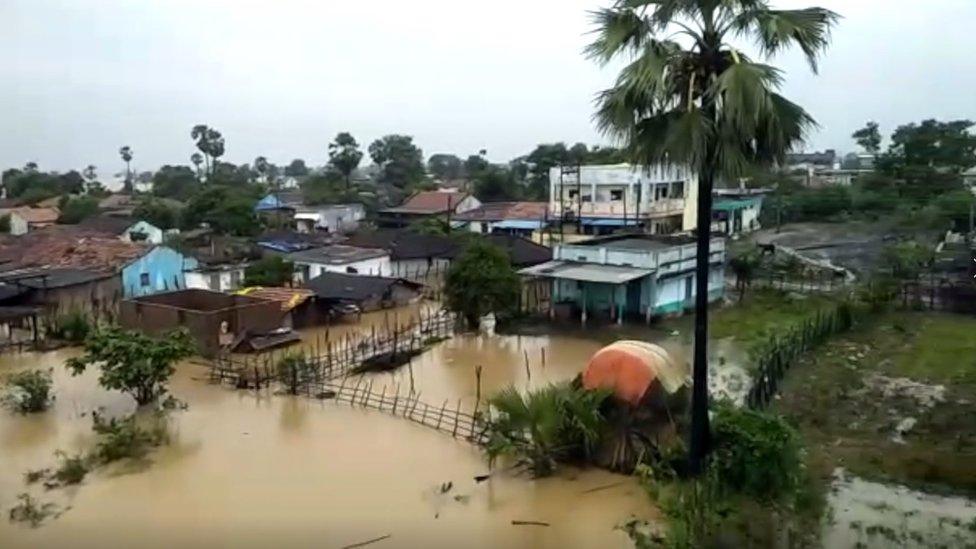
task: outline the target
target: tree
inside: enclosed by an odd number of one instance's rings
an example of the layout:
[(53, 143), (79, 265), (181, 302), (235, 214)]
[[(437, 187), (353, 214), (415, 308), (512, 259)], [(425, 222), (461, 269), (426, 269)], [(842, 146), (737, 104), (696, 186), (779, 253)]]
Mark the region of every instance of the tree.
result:
[(760, 264), (760, 259), (757, 253), (751, 252), (732, 258), (729, 262), (730, 267), (736, 278), (735, 284), (740, 293), (739, 298), (740, 303), (744, 298), (747, 289), (750, 285)]
[(460, 158), (452, 154), (434, 154), (428, 160), (427, 169), (433, 176), (443, 180), (452, 180), (460, 178), (462, 174), (462, 162)]
[(288, 286), (292, 283), (294, 275), (294, 263), (286, 260), (279, 256), (269, 256), (251, 264), (245, 270), (245, 286)]
[(222, 134), (218, 131), (203, 124), (198, 124), (191, 129), (191, 137), (195, 142), (197, 147), (204, 156), (206, 162), (208, 174), (212, 175), (215, 174), (217, 166), (217, 159), (223, 155), (225, 151), (225, 142)]
[(96, 166), (89, 164), (82, 172), (84, 179), (90, 183), (96, 181), (97, 177), (97, 170)]
[(472, 178), (488, 169), (490, 165), (482, 155), (471, 155), (464, 161), (464, 172), (467, 177)]
[(133, 211), (133, 217), (139, 220), (143, 220), (163, 230), (171, 229), (178, 226), (179, 216), (179, 211), (162, 200), (155, 198), (148, 198), (140, 202)]
[(976, 136), (969, 131), (975, 123), (969, 120), (957, 120), (946, 122), (926, 120), (918, 124), (914, 123), (898, 127), (891, 137), (891, 143), (888, 150), (878, 161), (879, 171), (900, 181), (899, 193), (901, 197), (919, 201), (925, 201), (935, 196), (961, 188), (963, 172), (976, 165)]
[(588, 146), (584, 143), (579, 142), (573, 145), (567, 152), (567, 159), (570, 164), (581, 165), (587, 163), (589, 155), (589, 151)]
[(29, 172), (37, 172), (39, 167), (37, 162), (32, 161), (28, 161), (25, 165), (24, 171)]
[(877, 154), (880, 150), (881, 140), (882, 140), (879, 129), (879, 126), (876, 122), (870, 121), (864, 127), (856, 131), (852, 134), (852, 138), (868, 153), (873, 154)]
[(514, 313), (517, 309), (521, 291), (520, 278), (512, 267), (509, 258), (503, 250), (483, 240), (478, 240), (471, 244), (451, 267), (446, 275), (445, 288), (448, 308), (462, 314), (470, 326), (476, 326), (480, 318), (490, 313), (498, 315), (506, 315)]
[(124, 186), (124, 190), (127, 192), (131, 192), (132, 188), (132, 177), (131, 166), (130, 164), (133, 157), (133, 152), (130, 146), (126, 145), (121, 147), (119, 151), (121, 157), (126, 165), (126, 176)]
[(304, 177), (309, 174), (309, 170), (306, 165), (304, 160), (300, 159), (294, 159), (284, 170), (284, 175), (290, 177)]
[(521, 198), (520, 188), (511, 171), (503, 168), (490, 167), (474, 174), (474, 194), (480, 200), (485, 202), (500, 201), (512, 201)]
[(368, 151), (372, 159), (381, 169), (380, 181), (401, 189), (422, 182), (425, 177), (422, 151), (414, 145), (412, 136), (394, 135), (385, 136), (375, 141), (369, 146)]
[(78, 224), (83, 220), (96, 215), (99, 209), (99, 200), (93, 196), (69, 197), (61, 206), (61, 212), (58, 221), (61, 224)]
[(184, 329), (173, 331), (159, 338), (154, 338), (137, 331), (125, 331), (117, 327), (106, 327), (95, 331), (84, 343), (85, 355), (68, 359), (66, 366), (74, 376), (81, 374), (90, 366), (97, 364), (101, 371), (99, 382), (102, 387), (111, 390), (119, 390), (132, 396), (140, 406), (154, 402), (168, 393), (167, 383), (174, 371), (174, 363), (195, 354), (195, 346), (188, 332)]
[(235, 187), (224, 185), (206, 185), (192, 196), (183, 212), (182, 225), (188, 229), (197, 227), (202, 223), (206, 223), (218, 233), (242, 236), (252, 236), (261, 231), (261, 223), (253, 209), (258, 197), (247, 188)]
[(329, 165), (344, 177), (347, 190), (351, 187), (351, 176), (361, 161), (363, 154), (359, 149), (359, 145), (352, 135), (346, 132), (341, 132), (336, 137), (334, 141), (328, 145), (329, 161)]
[(271, 178), (272, 166), (264, 156), (259, 156), (255, 158), (253, 166), (255, 171), (259, 174), (259, 177), (263, 178), (265, 182), (270, 182)]
[(60, 188), (62, 193), (73, 194), (79, 194), (87, 189), (96, 188), (102, 186), (96, 181), (92, 180), (87, 182), (85, 177), (75, 170), (71, 170), (58, 176), (60, 181)]
[(198, 180), (202, 180), (203, 176), (200, 165), (204, 162), (204, 157), (199, 153), (193, 153), (190, 158), (195, 167)]
[[(773, 10), (766, 0), (638, 0), (620, 2), (594, 13), (597, 38), (586, 50), (589, 56), (603, 65), (621, 57), (630, 58), (613, 87), (599, 94), (596, 118), (600, 129), (624, 143), (630, 160), (639, 165), (683, 164), (699, 175), (697, 214), (700, 228), (711, 217), (712, 191), (717, 176), (733, 180), (744, 174), (749, 166), (782, 160), (786, 152), (799, 143), (814, 121), (802, 108), (776, 93), (783, 80), (779, 69), (754, 61), (730, 45), (734, 36), (754, 38), (762, 56), (769, 57), (792, 46), (800, 48), (815, 72), (818, 55), (828, 46), (830, 28), (839, 16), (827, 9)], [(707, 372), (707, 322), (710, 231), (697, 230), (693, 403), (689, 468), (694, 475), (702, 472), (709, 447)], [(689, 40), (681, 43), (674, 41), (672, 31)]]
[(172, 198), (178, 200), (186, 200), (201, 186), (198, 177), (190, 167), (182, 165), (163, 165), (153, 176), (153, 194), (160, 197)]

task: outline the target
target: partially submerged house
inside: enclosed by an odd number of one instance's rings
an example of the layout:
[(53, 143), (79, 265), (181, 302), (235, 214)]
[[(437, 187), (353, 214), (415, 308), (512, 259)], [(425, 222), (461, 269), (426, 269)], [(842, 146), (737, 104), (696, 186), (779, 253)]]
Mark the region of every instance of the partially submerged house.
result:
[(263, 334), (278, 329), (281, 319), (279, 302), (247, 296), (228, 294), (204, 290), (190, 289), (139, 297), (122, 301), (119, 322), (125, 329), (137, 329), (153, 336), (181, 327), (186, 328), (197, 343), (198, 351), (203, 356), (214, 356), (223, 348), (230, 348), (238, 339), (250, 334)]
[(371, 275), (378, 275), (390, 272), (390, 255), (385, 250), (361, 248), (344, 245), (332, 245), (323, 247), (294, 252), (286, 256), (288, 260), (293, 262), (295, 266), (296, 277), (297, 281), (308, 281), (327, 272)]
[(480, 234), (506, 234), (534, 238), (549, 224), (547, 211), (548, 203), (544, 202), (493, 202), (482, 204), (476, 208), (457, 215), (456, 220), (467, 223), (468, 230)]
[(480, 202), (471, 194), (455, 190), (439, 190), (435, 191), (425, 191), (414, 194), (399, 206), (382, 210), (378, 214), (377, 224), (382, 227), (395, 228), (406, 227), (415, 222), (428, 218), (442, 218), (446, 221), (480, 206)]
[(13, 209), (9, 212), (10, 222), (10, 235), (23, 235), (35, 230), (49, 227), (55, 224), (60, 216), (60, 211), (55, 207), (47, 208), (22, 207)]
[(421, 284), (398, 278), (346, 274), (331, 272), (326, 272), (305, 283), (305, 287), (313, 291), (318, 300), (333, 307), (345, 305), (355, 305), (361, 311), (370, 311), (382, 308), (404, 305), (420, 299), (422, 288)]
[(280, 306), (281, 326), (296, 329), (318, 326), (328, 323), (334, 316), (332, 306), (329, 302), (319, 299), (314, 290), (307, 288), (267, 287), (248, 287), (238, 290), (237, 294), (277, 302)]
[[(652, 316), (677, 314), (694, 305), (696, 246), (693, 236), (626, 234), (594, 239), (573, 244), (560, 244), (555, 247), (552, 261), (521, 270), (523, 276), (550, 280), (552, 298), (558, 313), (566, 315), (578, 312), (584, 321), (589, 317), (600, 316), (621, 322), (625, 317), (632, 316), (649, 320)], [(716, 235), (711, 242), (709, 281), (709, 302), (720, 299), (724, 293), (725, 241)]]

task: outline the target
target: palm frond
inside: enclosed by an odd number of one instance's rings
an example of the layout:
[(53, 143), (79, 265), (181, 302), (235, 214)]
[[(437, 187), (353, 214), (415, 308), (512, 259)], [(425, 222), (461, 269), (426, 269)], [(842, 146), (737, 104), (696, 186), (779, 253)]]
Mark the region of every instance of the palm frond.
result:
[(782, 161), (786, 153), (803, 141), (810, 130), (816, 128), (818, 123), (802, 107), (773, 92), (770, 96), (770, 109), (763, 112), (755, 137), (755, 153), (757, 162), (766, 163)]
[(756, 63), (740, 63), (731, 65), (719, 75), (714, 85), (713, 93), (717, 100), (719, 116), (747, 134), (754, 132), (762, 114), (770, 109), (770, 96), (773, 90), (778, 88), (782, 80), (780, 71), (772, 66)]
[(651, 29), (647, 20), (631, 9), (602, 9), (591, 12), (592, 20), (596, 28), (594, 32), (597, 38), (584, 49), (584, 54), (602, 64), (606, 64), (618, 55), (628, 51), (635, 52), (640, 50), (648, 36)]
[(795, 45), (803, 51), (814, 73), (818, 70), (817, 62), (819, 56), (829, 44), (831, 27), (841, 18), (837, 13), (821, 8), (811, 8), (796, 10), (773, 10), (760, 8), (743, 11), (734, 21), (733, 28), (740, 35), (745, 36), (752, 35), (765, 55), (773, 55), (784, 49)]

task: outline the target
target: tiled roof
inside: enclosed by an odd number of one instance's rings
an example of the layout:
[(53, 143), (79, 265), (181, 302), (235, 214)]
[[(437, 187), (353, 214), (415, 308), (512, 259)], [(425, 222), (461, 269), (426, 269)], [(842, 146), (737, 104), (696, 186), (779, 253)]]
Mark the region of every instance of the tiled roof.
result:
[(60, 215), (60, 211), (56, 208), (38, 208), (24, 207), (13, 210), (17, 215), (29, 223), (52, 223), (56, 222)]
[(143, 243), (128, 242), (96, 232), (69, 226), (55, 226), (18, 236), (8, 236), (0, 239), (0, 264), (6, 264), (7, 268), (24, 267), (76, 268), (97, 272), (116, 272), (130, 262), (148, 252), (151, 247)]
[(478, 208), (459, 214), (454, 218), (460, 221), (492, 221), (515, 220), (542, 220), (546, 218), (547, 203), (543, 202), (497, 202), (493, 203), (484, 203)]
[[(552, 249), (522, 237), (504, 234), (490, 234), (481, 236), (478, 240), (485, 240), (505, 251), (514, 267), (527, 267), (552, 260)], [(461, 248), (452, 254), (452, 258), (460, 257), (465, 250)]]
[(371, 232), (363, 232), (352, 235), (344, 242), (349, 245), (365, 248), (377, 248), (389, 251), (392, 260), (422, 259), (451, 256), (458, 248), (457, 242), (446, 236), (420, 234), (407, 230), (383, 230)]
[(469, 196), (467, 193), (460, 192), (426, 191), (415, 194), (399, 207), (391, 208), (385, 211), (400, 213), (408, 213), (429, 214), (444, 213), (457, 207), (463, 200)]

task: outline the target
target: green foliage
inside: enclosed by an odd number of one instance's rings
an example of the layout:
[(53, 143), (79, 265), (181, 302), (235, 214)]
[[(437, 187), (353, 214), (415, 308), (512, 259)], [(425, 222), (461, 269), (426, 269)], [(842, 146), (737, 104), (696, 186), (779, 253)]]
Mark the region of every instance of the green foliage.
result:
[(451, 227), (447, 220), (446, 216), (438, 216), (426, 216), (411, 223), (409, 228), (412, 232), (429, 235), (439, 235), (443, 236), (451, 234)]
[(163, 230), (168, 230), (178, 226), (180, 211), (174, 207), (161, 200), (150, 198), (140, 202), (133, 211), (133, 217), (139, 220), (143, 220)]
[(879, 152), (882, 140), (879, 129), (879, 125), (875, 122), (869, 121), (864, 128), (857, 130), (852, 134), (852, 138), (868, 153), (875, 154)]
[(890, 276), (880, 275), (873, 277), (863, 285), (857, 289), (856, 296), (858, 301), (866, 305), (871, 312), (881, 312), (887, 310), (898, 295), (899, 287), (899, 282)]
[(976, 136), (969, 132), (974, 123), (968, 120), (957, 120), (945, 122), (934, 120), (926, 120), (918, 124), (914, 123), (898, 127), (892, 135), (888, 151), (878, 159), (879, 170), (899, 181), (899, 194), (902, 198), (922, 202), (944, 193), (959, 189), (962, 181), (961, 173), (976, 165)]
[(292, 353), (282, 358), (276, 366), (276, 375), (279, 382), (285, 387), (288, 394), (297, 395), (302, 387), (314, 379), (316, 372), (313, 364), (308, 361), (301, 353)]
[(474, 175), (474, 194), (480, 200), (485, 202), (506, 201), (512, 201), (519, 200), (522, 196), (522, 188), (515, 179), (513, 172), (509, 169), (487, 166)]
[(346, 184), (341, 173), (334, 171), (327, 171), (326, 173), (313, 175), (305, 179), (301, 185), (304, 202), (309, 205), (328, 204), (335, 204), (361, 201), (357, 189)]
[(169, 435), (165, 415), (161, 413), (156, 413), (142, 421), (149, 425), (141, 425), (136, 415), (131, 415), (121, 419), (112, 418), (107, 421), (97, 414), (93, 416), (93, 430), (98, 434), (99, 439), (94, 450), (91, 455), (91, 459), (97, 464), (104, 465), (123, 459), (142, 459), (154, 448), (169, 442)]
[(92, 324), (84, 313), (78, 310), (72, 310), (66, 313), (56, 315), (47, 320), (44, 328), (46, 336), (50, 338), (73, 343), (82, 343), (93, 329)]
[(369, 146), (368, 151), (374, 162), (383, 169), (379, 178), (382, 182), (402, 189), (426, 179), (422, 152), (413, 142), (413, 137), (393, 134), (385, 136), (375, 141)]
[(736, 278), (735, 284), (740, 293), (739, 301), (744, 298), (746, 290), (750, 285), (760, 265), (760, 259), (759, 254), (754, 251), (734, 257), (729, 262), (730, 267)]
[(464, 169), (462, 161), (458, 156), (451, 154), (434, 154), (428, 159), (427, 166), (428, 171), (435, 177), (444, 180), (454, 180), (460, 178), (464, 173)]
[(60, 486), (73, 485), (81, 483), (89, 472), (90, 468), (88, 459), (83, 454), (70, 455), (60, 450), (55, 453), (60, 460), (60, 464), (50, 477)]
[(268, 256), (257, 261), (247, 266), (244, 275), (244, 282), (245, 286), (286, 286), (291, 284), (294, 276), (294, 263), (285, 259), (280, 256)]
[(802, 483), (804, 474), (801, 441), (797, 431), (777, 415), (727, 405), (717, 407), (712, 421), (714, 450), (711, 459), (721, 484), (733, 493), (743, 494), (762, 500), (774, 501), (794, 493)]
[(46, 410), (53, 399), (52, 390), (52, 376), (50, 370), (35, 369), (14, 373), (7, 376), (5, 382), (4, 393), (0, 399), (0, 403), (15, 411), (22, 413), (34, 413)]
[(84, 190), (84, 179), (79, 172), (72, 170), (63, 174), (38, 172), (35, 166), (33, 169), (9, 169), (3, 172), (2, 181), (8, 198), (16, 198), (27, 204), (34, 204), (42, 200), (56, 196), (70, 194), (81, 194)]
[(57, 505), (50, 503), (41, 503), (27, 493), (22, 493), (17, 495), (17, 499), (19, 503), (10, 509), (8, 517), (11, 522), (19, 522), (26, 523), (33, 528), (40, 526), (43, 521), (50, 517), (59, 515)]
[(194, 354), (195, 350), (193, 340), (184, 328), (169, 333), (160, 338), (153, 338), (140, 332), (122, 330), (116, 326), (97, 329), (85, 342), (85, 352), (83, 356), (70, 358), (66, 365), (73, 375), (81, 374), (89, 366), (98, 364), (101, 370), (99, 382), (106, 389), (123, 391), (133, 397), (140, 406), (156, 401), (167, 393), (166, 384), (175, 370), (173, 364)]
[(87, 218), (97, 214), (99, 202), (97, 198), (86, 196), (68, 198), (61, 207), (61, 213), (58, 222), (62, 224), (76, 224)]
[(191, 197), (184, 210), (182, 223), (185, 229), (197, 228), (202, 223), (206, 223), (218, 233), (240, 236), (253, 236), (261, 231), (261, 223), (253, 208), (260, 195), (260, 189), (252, 186), (236, 187), (209, 183)]
[(198, 150), (202, 153), (209, 168), (209, 175), (212, 176), (216, 175), (217, 169), (217, 164), (219, 157), (224, 155), (225, 150), (225, 140), (220, 132), (204, 124), (198, 124), (191, 129), (191, 137), (194, 141)]
[(153, 176), (153, 194), (160, 197), (170, 198), (183, 201), (188, 199), (200, 188), (200, 183), (196, 173), (190, 167), (182, 165), (163, 165)]
[(512, 267), (509, 258), (503, 250), (485, 241), (476, 241), (466, 249), (460, 258), (453, 263), (446, 276), (445, 287), (448, 308), (462, 314), (471, 326), (476, 325), (479, 319), (486, 314), (506, 315), (514, 313), (517, 309), (521, 290), (521, 283), (518, 275)]
[(296, 158), (290, 162), (288, 166), (285, 167), (284, 172), (284, 176), (295, 177), (304, 177), (309, 174), (309, 170), (304, 160)]
[(694, 549), (713, 546), (717, 535), (730, 509), (715, 467), (710, 467), (698, 478), (680, 481), (676, 480), (673, 471), (667, 468), (658, 469), (642, 464), (636, 472), (641, 483), (655, 500), (667, 520), (664, 530), (650, 530), (646, 522), (634, 519), (624, 524), (620, 529), (627, 533), (638, 549)]
[(523, 394), (513, 387), (506, 388), (488, 400), (497, 416), (486, 425), (489, 438), (486, 450), (490, 463), (503, 456), (514, 459), (517, 466), (527, 468), (537, 477), (552, 475), (559, 462), (589, 458), (595, 450), (605, 426), (605, 420), (600, 410), (603, 403), (609, 396), (609, 391), (589, 391), (564, 383)]
[(340, 174), (344, 180), (347, 190), (351, 185), (351, 175), (358, 166), (363, 156), (363, 152), (359, 149), (359, 145), (351, 134), (346, 132), (341, 132), (336, 137), (334, 141), (328, 145), (329, 157), (329, 166)]
[(917, 279), (924, 268), (931, 264), (934, 258), (934, 251), (929, 247), (914, 241), (906, 241), (885, 247), (882, 252), (881, 259), (882, 267), (889, 270), (892, 276), (898, 279)]

